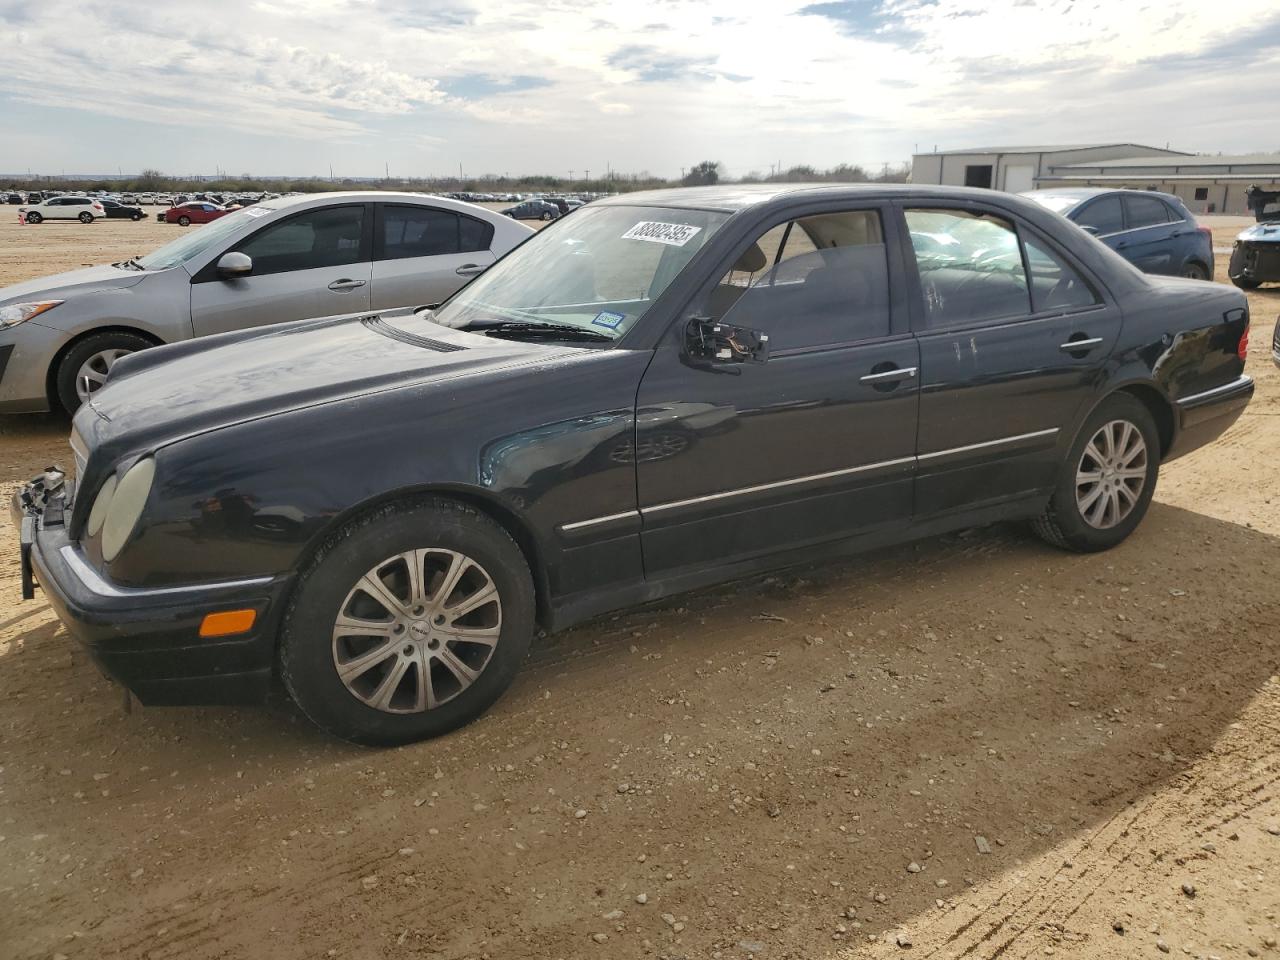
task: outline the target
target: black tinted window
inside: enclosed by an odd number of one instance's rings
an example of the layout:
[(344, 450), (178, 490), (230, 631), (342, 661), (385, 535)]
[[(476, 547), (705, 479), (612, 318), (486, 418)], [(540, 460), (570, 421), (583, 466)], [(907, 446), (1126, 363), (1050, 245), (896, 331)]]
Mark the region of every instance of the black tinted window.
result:
[(709, 295), (708, 310), (711, 315), (727, 322), (769, 334), (774, 351), (836, 344), (887, 336), (890, 328), (888, 268), (881, 220), (878, 211), (855, 211), (804, 218), (774, 228), (755, 241)]
[(1030, 239), (1026, 239), (1024, 243), (1027, 263), (1030, 274), (1033, 305), (1036, 312), (1068, 309), (1091, 306), (1099, 302), (1094, 292), (1076, 270), (1051, 251)]
[(1169, 222), (1169, 213), (1167, 205), (1158, 198), (1126, 196), (1124, 200), (1128, 228), (1132, 229)]
[(381, 259), (396, 259), (444, 255), (459, 252), (459, 218), (457, 214), (426, 207), (400, 206), (384, 206)]
[(487, 251), (491, 246), (494, 229), (492, 224), (465, 216), (459, 216), (460, 235), (459, 248), (461, 252)]
[(1032, 308), (1017, 235), (1011, 223), (999, 217), (960, 210), (932, 209), (915, 209), (904, 212), (917, 262), (928, 327), (940, 327), (1027, 315)]
[(360, 260), (360, 243), (363, 226), (364, 206), (350, 206), (310, 211), (269, 227), (241, 244), (238, 249), (252, 258), (254, 275), (353, 264)]
[(1090, 202), (1077, 217), (1073, 218), (1082, 227), (1093, 227), (1100, 236), (1122, 231), (1124, 228), (1123, 215), (1119, 196), (1108, 196)]

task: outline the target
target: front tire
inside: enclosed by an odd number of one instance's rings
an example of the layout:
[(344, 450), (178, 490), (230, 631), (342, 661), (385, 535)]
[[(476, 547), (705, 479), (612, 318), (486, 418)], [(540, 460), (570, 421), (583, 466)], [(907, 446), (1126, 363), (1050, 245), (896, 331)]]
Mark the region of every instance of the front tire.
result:
[(55, 375), (55, 384), (58, 401), (68, 414), (72, 414), (94, 393), (103, 386), (111, 368), (117, 360), (126, 355), (153, 346), (152, 342), (137, 334), (113, 331), (91, 335), (75, 344), (59, 362)]
[(1145, 516), (1156, 485), (1160, 453), (1160, 437), (1150, 411), (1133, 396), (1118, 393), (1104, 400), (1085, 422), (1060, 470), (1059, 480), (1044, 513), (1031, 524), (1038, 535), (1057, 547), (1078, 552), (1098, 552), (1115, 546), (1128, 537)]
[(131, 219), (136, 222), (142, 220), (144, 216), (141, 212), (131, 214)]
[(25, 223), (33, 225), (42, 223), (43, 218), (41, 214), (35, 211), (31, 211), (25, 214)]
[(91, 213), (83, 212), (78, 215), (78, 219), (85, 224), (93, 223), (94, 217)]
[(430, 498), (385, 506), (347, 524), (328, 539), (302, 573), (286, 613), (280, 651), (280, 674), (292, 698), (316, 725), (338, 737), (369, 746), (398, 745), (441, 735), (468, 723), (489, 708), (510, 685), (523, 660), (536, 627), (533, 580), (521, 550), (502, 527), (478, 509), (444, 498)]

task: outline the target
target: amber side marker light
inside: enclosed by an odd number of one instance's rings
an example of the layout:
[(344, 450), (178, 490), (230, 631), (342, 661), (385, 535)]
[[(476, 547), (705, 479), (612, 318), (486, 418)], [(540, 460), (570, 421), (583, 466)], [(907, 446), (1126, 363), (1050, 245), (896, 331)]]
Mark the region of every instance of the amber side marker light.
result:
[(206, 614), (199, 629), (199, 636), (205, 638), (226, 636), (244, 633), (252, 628), (256, 619), (256, 611), (252, 609), (245, 609)]

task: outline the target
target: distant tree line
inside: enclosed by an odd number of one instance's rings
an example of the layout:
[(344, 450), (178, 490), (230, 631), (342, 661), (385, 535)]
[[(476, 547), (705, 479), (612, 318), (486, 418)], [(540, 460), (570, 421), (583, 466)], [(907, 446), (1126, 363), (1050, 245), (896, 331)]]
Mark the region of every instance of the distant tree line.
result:
[(237, 177), (174, 176), (149, 168), (132, 177), (104, 179), (31, 176), (12, 178), (8, 188), (23, 190), (39, 189), (102, 190), (117, 193), (178, 193), (209, 192), (233, 194), (271, 192), (321, 192), (339, 189), (374, 189), (425, 192), (529, 193), (542, 192), (617, 193), (682, 185), (692, 186), (731, 182), (906, 182), (909, 178), (910, 164), (884, 165), (878, 173), (858, 165), (842, 164), (823, 171), (803, 164), (765, 175), (755, 170), (736, 178), (727, 175), (719, 161), (704, 160), (687, 169), (680, 179), (663, 178), (644, 171), (628, 174), (614, 172), (604, 178), (569, 178), (545, 174), (514, 177), (493, 174), (471, 177), (397, 178), (260, 178), (247, 173)]

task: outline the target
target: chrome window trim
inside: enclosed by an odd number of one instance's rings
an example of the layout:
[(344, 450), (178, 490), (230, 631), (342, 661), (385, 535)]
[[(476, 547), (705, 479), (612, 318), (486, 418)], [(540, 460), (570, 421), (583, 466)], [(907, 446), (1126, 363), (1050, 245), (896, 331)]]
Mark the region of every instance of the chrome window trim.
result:
[(1186, 405), (1237, 389), (1243, 388), (1252, 382), (1252, 377), (1243, 374), (1233, 381), (1217, 387), (1181, 398), (1176, 401), (1180, 405)]
[(273, 577), (260, 577), (237, 580), (157, 588), (122, 587), (111, 583), (104, 578), (86, 562), (73, 545), (65, 544), (59, 550), (60, 555), (71, 571), (88, 590), (101, 597), (120, 598), (143, 598), (157, 596), (181, 596), (197, 592), (202, 593), (268, 585)]

